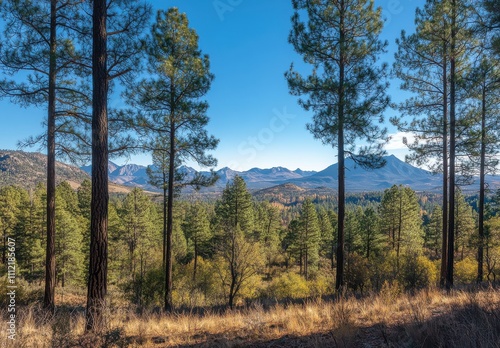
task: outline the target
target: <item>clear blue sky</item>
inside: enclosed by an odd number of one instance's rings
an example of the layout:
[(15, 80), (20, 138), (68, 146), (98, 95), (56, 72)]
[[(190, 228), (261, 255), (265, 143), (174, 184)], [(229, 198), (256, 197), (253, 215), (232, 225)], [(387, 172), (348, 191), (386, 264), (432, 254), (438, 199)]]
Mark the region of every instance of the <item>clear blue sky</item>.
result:
[[(306, 123), (310, 122), (312, 115), (307, 113), (298, 106), (296, 98), (289, 95), (284, 73), (293, 61), (300, 69), (301, 57), (296, 54), (287, 40), (291, 25), (292, 7), (290, 0), (156, 0), (151, 2), (156, 10), (175, 6), (188, 15), (190, 26), (197, 31), (201, 50), (210, 56), (212, 71), (216, 77), (206, 98), (210, 105), (209, 113), (210, 121), (208, 131), (220, 140), (219, 148), (213, 153), (219, 161), (218, 168), (228, 166), (237, 170), (245, 170), (254, 167), (266, 168), (280, 166), (292, 169), (321, 170), (336, 162), (335, 150), (314, 139), (306, 129)], [(46, 113), (43, 109), (22, 109), (3, 99), (0, 103), (2, 114), (2, 130), (0, 140), (0, 149), (15, 149), (19, 140), (43, 131), (42, 122)], [(382, 8), (386, 24), (381, 38), (389, 41), (389, 53), (381, 59), (391, 64), (396, 47), (395, 41), (403, 28), (411, 33), (414, 29), (414, 9), (424, 1), (400, 0), (375, 0), (376, 5)], [(405, 151), (401, 139), (401, 135), (397, 134), (387, 148), (390, 154), (403, 158)], [(141, 164), (150, 164), (150, 156), (146, 154), (114, 161), (120, 164), (127, 162)], [(390, 93), (394, 102), (400, 100), (399, 81), (391, 81)], [(387, 119), (396, 112), (389, 109), (386, 113)], [(397, 130), (388, 125), (391, 134), (395, 134)]]

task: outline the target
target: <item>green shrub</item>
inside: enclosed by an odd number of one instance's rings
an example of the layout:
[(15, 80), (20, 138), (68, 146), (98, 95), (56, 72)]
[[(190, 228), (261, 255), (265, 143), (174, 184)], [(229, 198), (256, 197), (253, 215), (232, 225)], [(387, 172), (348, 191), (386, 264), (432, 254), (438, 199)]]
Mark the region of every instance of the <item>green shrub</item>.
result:
[(464, 259), (455, 263), (454, 274), (456, 283), (471, 283), (475, 281), (477, 276), (477, 261), (471, 258), (464, 258)]
[(307, 283), (309, 290), (309, 296), (312, 297), (321, 297), (321, 296), (334, 293), (335, 286), (334, 282), (335, 280), (335, 276), (333, 272), (320, 271), (313, 280), (308, 281)]
[(290, 273), (285, 273), (278, 277), (273, 279), (268, 287), (266, 295), (271, 298), (282, 299), (288, 298), (292, 299), (303, 298), (308, 296), (310, 292), (309, 286), (307, 281), (301, 276), (292, 272), (288, 272)]
[(136, 275), (135, 280), (129, 282), (122, 285), (122, 290), (126, 298), (131, 302), (139, 306), (148, 307), (158, 305), (162, 305), (163, 297), (163, 287), (165, 277), (161, 268), (151, 269), (145, 272), (143, 276)]
[(388, 258), (381, 256), (377, 256), (379, 257), (371, 258), (368, 266), (369, 268), (369, 275), (370, 279), (371, 289), (372, 290), (377, 292), (381, 290), (383, 286), (387, 281), (391, 282), (395, 280), (394, 275), (392, 271), (392, 263), (386, 259)]
[(348, 287), (353, 290), (356, 291), (360, 290), (362, 293), (369, 285), (370, 281), (368, 263), (367, 259), (361, 256), (356, 253), (352, 253), (354, 254), (349, 255), (347, 268), (346, 269), (346, 282)]
[(426, 257), (421, 255), (413, 254), (414, 255), (408, 254), (403, 258), (401, 266), (399, 279), (405, 290), (412, 290), (421, 289), (436, 284), (438, 275), (438, 270), (435, 264)]
[[(15, 290), (15, 301), (16, 305), (26, 305), (35, 302), (43, 300), (43, 289), (37, 286), (35, 287), (22, 278), (18, 276), (15, 280), (15, 284), (8, 284), (7, 274), (6, 276), (0, 277), (0, 292), (3, 296), (0, 296), (0, 305), (3, 309), (9, 304), (10, 298), (7, 294), (12, 290)], [(9, 288), (8, 289), (8, 285), (16, 285), (16, 289)]]

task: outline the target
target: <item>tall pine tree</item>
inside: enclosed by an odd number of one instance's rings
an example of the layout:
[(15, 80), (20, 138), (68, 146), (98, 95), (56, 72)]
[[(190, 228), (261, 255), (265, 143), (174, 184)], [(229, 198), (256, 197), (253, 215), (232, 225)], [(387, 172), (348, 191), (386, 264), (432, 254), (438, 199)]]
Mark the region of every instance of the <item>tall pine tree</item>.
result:
[[(465, 123), (460, 108), (467, 96), (457, 87), (457, 82), (463, 76), (469, 62), (467, 57), (471, 48), (471, 36), (467, 26), (469, 11), (465, 0), (450, 0), (444, 1), (428, 0), (423, 7), (416, 10), (416, 30), (414, 34), (407, 36), (404, 31), (398, 41), (394, 74), (403, 81), (401, 88), (414, 94), (398, 106), (401, 116), (390, 120), (402, 131), (415, 133), (415, 141), (407, 144), (412, 152), (407, 159), (420, 164), (429, 163), (429, 158), (438, 158), (437, 162), (431, 166), (432, 171), (443, 173), (442, 200), (443, 211), (442, 218), (442, 255), (440, 284), (444, 287), (446, 278), (449, 285), (452, 274), (447, 261), (451, 256), (447, 252), (453, 243), (453, 236), (450, 230), (454, 224), (454, 194), (456, 183), (457, 156), (464, 153), (463, 128)], [(414, 117), (410, 122), (406, 121), (408, 117)]]
[[(484, 270), (484, 254), (483, 245), (485, 234), (486, 196), (488, 188), (486, 182), (486, 175), (495, 173), (499, 162), (497, 156), (500, 151), (500, 133), (497, 126), (500, 120), (499, 98), (500, 84), (500, 67), (498, 61), (493, 57), (492, 51), (484, 47), (479, 59), (466, 81), (473, 86), (471, 101), (473, 105), (470, 112), (475, 124), (469, 132), (471, 137), (470, 146), (470, 161), (466, 170), (467, 174), (474, 174), (479, 175), (478, 233), (477, 244), (477, 254), (478, 266), (477, 281), (482, 283)], [(488, 46), (488, 35), (482, 35), (483, 46)]]
[(217, 255), (222, 261), (216, 262), (218, 273), (221, 278), (224, 287), (227, 292), (228, 304), (231, 309), (234, 307), (236, 299), (245, 283), (255, 274), (262, 258), (259, 252), (259, 244), (255, 242), (253, 231), (254, 223), (254, 214), (251, 194), (247, 190), (245, 181), (239, 176), (235, 176), (232, 182), (229, 182), (223, 192), (220, 200), (216, 202), (215, 208), (217, 233), (216, 240)]
[[(163, 163), (162, 168), (168, 169), (168, 174), (163, 181), (163, 186), (167, 185), (165, 244), (165, 268), (166, 272), (165, 301), (165, 311), (172, 311), (172, 246), (174, 189), (179, 167), (185, 160), (190, 159), (205, 167), (216, 166), (217, 160), (205, 152), (216, 148), (218, 140), (208, 134), (205, 128), (209, 120), (207, 115), (208, 103), (201, 99), (209, 90), (214, 76), (210, 73), (209, 59), (207, 55), (202, 55), (198, 47), (198, 37), (194, 30), (189, 28), (187, 16), (178, 12), (178, 8), (172, 8), (167, 11), (159, 11), (152, 32), (152, 39), (147, 50), (149, 58), (148, 72), (154, 77), (142, 80), (127, 92), (132, 105), (139, 108), (139, 116), (134, 122), (138, 131), (143, 134), (148, 141), (143, 146), (148, 149), (159, 151), (162, 158), (168, 159), (168, 163)], [(214, 174), (208, 177), (197, 176), (197, 182), (188, 183), (197, 187), (212, 185), (216, 179)]]
[(185, 221), (183, 225), (184, 232), (192, 248), (194, 264), (193, 269), (193, 281), (196, 281), (197, 266), (198, 258), (209, 253), (209, 242), (211, 237), (210, 222), (206, 208), (200, 202), (192, 205), (187, 213)]
[[(385, 164), (381, 156), (384, 152), (381, 147), (387, 131), (379, 127), (376, 121), (382, 121), (382, 113), (390, 102), (385, 93), (387, 85), (384, 81), (386, 66), (377, 64), (378, 56), (385, 51), (386, 43), (380, 41), (378, 37), (382, 29), (381, 10), (375, 8), (372, 0), (292, 0), (295, 13), (292, 19), (292, 30), (288, 39), (297, 52), (303, 56), (305, 62), (313, 67), (312, 75), (304, 77), (292, 67), (286, 74), (290, 92), (297, 96), (307, 96), (298, 102), (305, 110), (314, 112), (313, 121), (308, 127), (315, 137), (338, 149), (338, 221), (336, 290), (340, 289), (344, 284), (344, 236), (345, 214), (345, 157), (349, 156), (361, 165), (373, 168), (381, 167)], [(369, 145), (356, 149), (357, 139), (362, 139)], [(306, 15), (307, 22), (302, 22), (301, 15)]]
[(309, 271), (310, 267), (317, 267), (319, 256), (320, 231), (319, 227), (319, 223), (315, 207), (310, 199), (306, 199), (303, 203), (299, 217), (299, 225), (297, 241), (301, 250), (302, 259), (301, 263), (303, 266), (303, 275), (307, 281), (309, 278)]
[(411, 250), (416, 251), (423, 245), (423, 234), (421, 229), (422, 221), (420, 214), (420, 208), (418, 203), (418, 199), (414, 191), (408, 187), (398, 186), (394, 185), (389, 189), (385, 190), (382, 198), (380, 210), (381, 216), (381, 230), (387, 234), (391, 249), (396, 252), (396, 271), (399, 272), (400, 266), (400, 261), (402, 252)]
[(45, 277), (44, 308), (52, 312), (55, 308), (55, 284), (56, 280), (55, 241), (56, 228), (55, 223), (55, 201), (56, 179), (55, 163), (56, 157), (56, 116), (67, 115), (71, 109), (67, 96), (74, 93), (75, 80), (73, 58), (74, 44), (70, 38), (76, 34), (69, 28), (74, 28), (71, 18), (75, 17), (79, 7), (78, 3), (66, 0), (34, 1), (6, 1), (1, 4), (1, 12), (5, 21), (5, 39), (0, 46), (0, 66), (10, 75), (19, 75), (19, 71), (26, 73), (25, 81), (3, 79), (0, 83), (0, 96), (7, 97), (22, 105), (43, 106), (47, 108), (47, 132), (42, 136), (47, 149), (47, 212), (46, 267)]
[(108, 103), (110, 83), (118, 78), (124, 78), (137, 67), (137, 60), (141, 47), (141, 40), (137, 40), (148, 19), (151, 7), (141, 1), (124, 0), (118, 1), (95, 0), (91, 3), (92, 25), (91, 38), (92, 56), (91, 63), (86, 64), (92, 68), (92, 115), (91, 122), (83, 122), (91, 125), (92, 178), (90, 236), (90, 251), (88, 285), (86, 321), (86, 331), (96, 331), (103, 327), (103, 314), (105, 306), (107, 290), (108, 226), (108, 204), (109, 200), (108, 185), (109, 133)]
[(77, 195), (68, 183), (62, 182), (56, 188), (56, 200), (57, 204), (56, 213), (56, 227), (55, 254), (58, 261), (56, 267), (57, 282), (63, 287), (70, 283), (81, 285), (83, 278), (83, 273), (84, 259), (82, 249), (83, 234), (82, 227), (86, 225), (82, 223), (83, 219), (80, 212)]

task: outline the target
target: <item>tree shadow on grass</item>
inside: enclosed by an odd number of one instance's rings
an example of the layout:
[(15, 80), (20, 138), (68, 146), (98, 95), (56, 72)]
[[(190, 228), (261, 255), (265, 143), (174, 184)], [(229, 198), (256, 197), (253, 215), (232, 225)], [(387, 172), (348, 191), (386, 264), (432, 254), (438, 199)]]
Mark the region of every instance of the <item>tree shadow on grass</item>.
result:
[[(405, 323), (388, 326), (381, 324), (365, 327), (361, 327), (353, 325), (330, 332), (312, 334), (303, 336), (287, 335), (274, 339), (265, 340), (257, 337), (244, 337), (235, 333), (233, 338), (229, 334), (221, 335), (206, 336), (194, 335), (191, 340), (199, 342), (188, 345), (180, 345), (176, 347), (192, 348), (261, 347), (289, 348), (307, 347), (358, 348), (384, 347), (461, 348), (500, 348), (500, 303), (482, 306), (472, 300), (457, 308), (452, 308), (450, 312), (439, 314), (433, 314), (429, 319), (423, 319), (423, 314), (416, 309), (409, 315)], [(155, 339), (151, 341), (155, 346)], [(157, 346), (162, 347), (159, 341)], [(258, 331), (254, 334), (258, 336)]]

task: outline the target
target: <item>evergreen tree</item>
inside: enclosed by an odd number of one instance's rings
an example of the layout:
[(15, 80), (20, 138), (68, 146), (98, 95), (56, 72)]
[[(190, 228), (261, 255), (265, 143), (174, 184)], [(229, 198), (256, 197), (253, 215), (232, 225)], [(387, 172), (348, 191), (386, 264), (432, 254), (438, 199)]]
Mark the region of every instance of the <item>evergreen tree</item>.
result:
[(317, 266), (319, 259), (319, 251), (321, 239), (321, 233), (319, 221), (317, 215), (316, 210), (311, 200), (308, 197), (302, 204), (300, 209), (298, 218), (291, 221), (289, 225), (286, 240), (288, 252), (299, 264), (299, 273), (307, 279), (309, 278), (309, 268), (311, 267), (315, 268)]
[(83, 279), (83, 254), (81, 249), (82, 239), (82, 233), (78, 218), (74, 217), (64, 206), (56, 209), (56, 238), (55, 253), (57, 261), (56, 266), (57, 283), (64, 287), (67, 283), (80, 284)]
[(373, 258), (377, 255), (380, 255), (383, 250), (386, 243), (386, 239), (384, 235), (380, 232), (380, 218), (379, 216), (373, 207), (369, 207), (364, 210), (360, 223), (361, 227), (360, 231), (362, 242), (362, 252), (367, 259)]
[(153, 151), (152, 156), (152, 160), (153, 164), (146, 169), (150, 184), (162, 190), (163, 196), (163, 205), (162, 203), (163, 211), (163, 254), (162, 269), (166, 271), (167, 255), (167, 222), (168, 200), (167, 196), (168, 190), (169, 157), (169, 151), (158, 148)]
[(7, 186), (0, 189), (0, 227), (4, 235), (16, 239), (16, 260), (19, 274), (29, 281), (41, 280), (44, 276), (45, 262), (46, 220), (46, 192), (44, 184), (40, 182), (35, 188), (28, 191), (22, 188), (14, 186)]
[[(45, 234), (46, 224), (46, 201), (45, 186), (41, 183), (34, 189), (29, 189), (29, 201), (25, 203), (22, 215), (17, 226), (16, 239), (16, 244), (18, 245), (19, 255), (18, 261), (20, 265), (23, 263), (21, 270), (21, 274), (29, 281), (42, 280), (44, 276), (45, 257), (46, 233)], [(25, 262), (21, 262), (22, 257)]]
[(193, 273), (193, 281), (196, 281), (197, 263), (199, 257), (208, 256), (210, 247), (209, 243), (211, 238), (210, 222), (206, 208), (199, 203), (196, 203), (191, 206), (186, 216), (183, 226), (184, 232), (192, 249), (194, 262)]
[[(109, 244), (109, 283), (118, 286), (123, 279), (130, 280), (130, 275), (128, 261), (124, 255), (128, 255), (128, 247), (122, 237), (124, 234), (125, 229), (124, 222), (117, 211), (122, 212), (122, 208), (123, 202), (119, 200), (109, 203), (108, 212), (108, 222)], [(89, 241), (90, 235), (88, 234), (84, 234), (84, 240)], [(88, 265), (88, 256), (84, 252), (85, 258), (86, 256), (85, 264)], [(88, 244), (86, 248), (88, 249)]]
[[(13, 220), (14, 225), (12, 227), (10, 237), (16, 239), (16, 260), (17, 266), (21, 272), (26, 261), (29, 257), (31, 244), (34, 242), (31, 238), (30, 227), (30, 198), (26, 190), (16, 187), (16, 199), (11, 202), (17, 206), (10, 211), (14, 213)], [(5, 206), (1, 215), (5, 217)], [(3, 221), (6, 221), (4, 217)]]
[(174, 206), (173, 212), (174, 216), (172, 239), (172, 253), (173, 259), (178, 263), (185, 263), (187, 258), (188, 250), (188, 242), (185, 234), (183, 228), (183, 223), (185, 222), (188, 209), (186, 205), (182, 202), (178, 202)]
[(459, 102), (460, 104), (457, 82), (463, 78), (463, 70), (468, 61), (460, 58), (471, 49), (470, 40), (471, 34), (469, 22), (470, 18), (470, 14), (473, 10), (468, 0), (449, 0), (447, 11), (450, 19), (450, 89), (450, 147), (449, 156), (450, 160), (449, 165), (449, 202), (448, 207), (449, 211), (448, 216), (448, 244), (446, 282), (446, 287), (449, 291), (453, 285), (454, 259), (454, 245), (455, 247), (454, 235), (456, 220), (455, 221), (456, 208), (455, 203), (457, 158), (459, 153), (457, 150), (458, 144), (457, 140), (460, 133), (458, 112)]
[(429, 251), (431, 259), (438, 259), (442, 257), (441, 251), (442, 239), (442, 225), (443, 221), (442, 219), (443, 209), (439, 206), (435, 206), (431, 214), (429, 224), (426, 225), (424, 229), (425, 234), (424, 239), (424, 247)]
[(500, 263), (500, 217), (496, 216), (487, 221), (486, 224), (484, 239), (483, 238), (484, 248), (485, 263), (486, 273), (486, 278), (490, 281), (495, 282), (498, 270), (498, 266)]
[[(78, 204), (81, 216), (82, 217), (81, 222), (83, 226), (83, 240), (81, 248), (84, 256), (84, 262), (86, 278), (87, 280), (88, 273), (90, 253), (90, 223), (91, 215), (90, 217), (91, 197), (91, 182), (89, 179), (85, 179), (78, 188), (77, 191)], [(110, 213), (107, 214), (111, 215)]]
[(68, 182), (62, 182), (56, 186), (56, 192), (59, 197), (59, 201), (64, 205), (64, 210), (66, 210), (74, 216), (81, 216), (79, 202), (77, 193), (76, 193)]
[(81, 249), (82, 239), (82, 235), (81, 226), (77, 218), (73, 216), (70, 212), (61, 207), (56, 209), (56, 241), (55, 252), (57, 261), (56, 266), (57, 283), (60, 283), (63, 288), (67, 283), (80, 284), (83, 279), (83, 254)]
[(82, 216), (89, 221), (90, 221), (90, 215), (91, 193), (91, 182), (89, 179), (85, 179), (77, 189), (78, 205)]
[[(455, 190), (455, 171), (457, 154), (463, 152), (463, 139), (459, 139), (463, 128), (462, 120), (457, 121), (456, 114), (457, 107), (464, 99), (464, 93), (457, 94), (456, 83), (459, 76), (463, 74), (468, 62), (467, 55), (470, 51), (471, 35), (467, 29), (467, 9), (463, 1), (459, 0), (459, 5), (455, 0), (443, 1), (427, 0), (423, 8), (416, 9), (416, 30), (414, 34), (408, 35), (403, 31), (399, 40), (397, 40), (398, 50), (395, 57), (394, 74), (403, 81), (401, 89), (412, 92), (413, 96), (397, 106), (402, 115), (391, 120), (401, 131), (414, 133), (416, 141), (407, 144), (412, 153), (406, 158), (419, 164), (436, 163), (431, 165), (432, 171), (443, 173), (442, 202), (443, 210), (440, 284), (444, 287), (447, 270), (447, 256), (448, 244), (449, 224), (454, 221), (449, 219), (450, 210), (449, 193)], [(406, 121), (408, 117), (414, 117), (411, 122)], [(428, 159), (437, 158), (437, 162)]]
[(303, 258), (301, 262), (303, 265), (303, 275), (307, 281), (309, 278), (309, 269), (311, 267), (316, 269), (319, 257), (319, 251), (320, 233), (318, 219), (315, 207), (310, 199), (306, 199), (302, 205), (302, 206), (299, 218), (299, 226), (297, 243), (301, 249), (301, 254)]
[(7, 241), (9, 237), (13, 238), (16, 225), (19, 221), (22, 206), (22, 202), (26, 200), (26, 192), (20, 188), (15, 186), (0, 187), (0, 226), (2, 233), (2, 264), (6, 265)]
[(124, 241), (126, 245), (128, 253), (122, 256), (122, 264), (126, 266), (128, 277), (128, 283), (134, 286), (134, 293), (133, 300), (140, 305), (143, 297), (143, 281), (149, 265), (150, 269), (154, 264), (153, 253), (156, 247), (160, 245), (160, 235), (159, 231), (156, 227), (157, 218), (156, 209), (151, 200), (140, 188), (134, 188), (124, 199), (120, 214), (123, 222), (123, 230), (120, 239)]
[(255, 243), (255, 239), (253, 234), (254, 216), (252, 198), (246, 187), (245, 181), (239, 176), (235, 176), (232, 182), (229, 182), (223, 192), (220, 200), (216, 202), (215, 207), (217, 236), (215, 242), (215, 246), (217, 250), (217, 255), (221, 260), (221, 262), (215, 262), (218, 267), (218, 272), (224, 287), (227, 291), (228, 305), (233, 308), (237, 297), (243, 285), (255, 274), (262, 260), (262, 255), (260, 255), (259, 244)]
[(95, 331), (104, 324), (103, 317), (103, 312), (105, 305), (107, 290), (108, 246), (108, 204), (109, 200), (108, 185), (108, 161), (109, 157), (108, 140), (108, 120), (107, 107), (109, 87), (107, 64), (107, 25), (108, 9), (106, 0), (94, 0), (92, 4), (92, 32), (93, 36), (92, 53), (92, 167), (91, 180), (92, 184), (91, 201), (90, 241), (88, 287), (86, 318), (86, 331)]
[(348, 210), (346, 218), (346, 252), (347, 256), (346, 259), (349, 264), (349, 255), (355, 253), (361, 253), (363, 243), (361, 233), (362, 226), (363, 210), (359, 206), (354, 209)]
[(399, 207), (398, 196), (401, 196), (400, 192), (400, 188), (394, 185), (389, 189), (385, 190), (382, 199), (380, 208), (381, 222), (381, 230), (387, 235), (390, 249), (395, 250), (399, 241), (397, 237), (400, 220), (400, 212)]
[(62, 182), (56, 188), (56, 235), (55, 242), (56, 270), (57, 283), (64, 287), (68, 282), (78, 284), (83, 280), (83, 255), (81, 246), (83, 239), (82, 227), (84, 226), (78, 205), (78, 199), (76, 193), (67, 182)]
[(286, 234), (282, 242), (282, 247), (287, 252), (288, 257), (286, 261), (287, 269), (291, 260), (295, 260), (299, 262), (300, 269), (299, 273), (302, 274), (303, 266), (303, 258), (302, 254), (303, 250), (298, 242), (300, 233), (299, 230), (299, 223), (298, 219), (292, 219), (288, 225), (287, 229)]
[(319, 251), (321, 256), (326, 258), (330, 260), (331, 268), (334, 269), (335, 247), (335, 237), (336, 215), (333, 211), (328, 211), (324, 208), (320, 208), (318, 215), (319, 224), (320, 232), (320, 247)]
[[(150, 184), (162, 190), (163, 198), (162, 204), (163, 210), (163, 262), (162, 267), (164, 272), (167, 261), (167, 243), (168, 207), (168, 200), (170, 153), (168, 149), (162, 148), (167, 144), (169, 139), (164, 138), (160, 135), (155, 141), (154, 149), (152, 153), (153, 165), (146, 169)], [(213, 172), (210, 177), (198, 172), (193, 176), (187, 179), (188, 172), (183, 170), (179, 163), (175, 163), (175, 167), (174, 176), (173, 197), (177, 197), (183, 188), (189, 186), (193, 186), (197, 190), (203, 186), (208, 186), (214, 183), (216, 178)], [(175, 218), (172, 223), (175, 224)], [(176, 237), (180, 237), (179, 233)], [(173, 230), (172, 237), (174, 232)]]
[[(398, 108), (402, 115), (391, 120), (401, 131), (414, 133), (416, 140), (412, 143), (406, 143), (412, 153), (406, 158), (419, 164), (428, 163), (429, 157), (435, 157), (439, 159), (436, 165), (432, 165), (431, 169), (435, 172), (443, 172), (442, 201), (443, 210), (442, 217), (441, 275), (440, 282), (444, 287), (446, 275), (448, 224), (448, 197), (449, 107), (449, 25), (443, 13), (443, 5), (436, 1), (427, 1), (423, 9), (417, 8), (415, 21), (416, 27), (416, 32), (408, 37), (403, 30), (400, 39), (396, 41), (398, 45), (394, 67), (394, 74), (403, 81), (401, 88), (414, 93), (413, 97), (400, 104)], [(404, 121), (407, 116), (414, 117), (410, 124)]]
[(155, 228), (154, 224), (155, 220), (154, 211), (154, 207), (149, 197), (139, 188), (134, 188), (124, 199), (120, 214), (123, 221), (124, 230), (121, 239), (127, 244), (128, 254), (125, 259), (128, 266), (127, 268), (131, 281), (134, 282), (137, 276), (141, 277), (144, 275), (142, 267), (145, 256), (149, 253), (147, 249), (156, 243), (157, 239), (155, 233)]
[(483, 4), (488, 14), (486, 23), (485, 24), (487, 29), (493, 33), (493, 36), (491, 40), (491, 45), (494, 50), (500, 55), (500, 17), (498, 9), (500, 8), (500, 0), (483, 0)]
[[(345, 204), (345, 157), (350, 156), (360, 165), (376, 168), (384, 165), (380, 140), (385, 138), (386, 130), (381, 130), (375, 120), (382, 121), (382, 113), (390, 102), (384, 93), (388, 85), (380, 81), (385, 77), (386, 65), (377, 66), (377, 58), (385, 49), (386, 43), (379, 41), (378, 36), (382, 30), (381, 9), (374, 10), (373, 1), (359, 0), (292, 0), (295, 13), (292, 19), (292, 30), (288, 39), (297, 52), (303, 55), (304, 61), (313, 66), (313, 73), (305, 78), (292, 68), (286, 74), (290, 91), (293, 95), (300, 96), (306, 95), (308, 99), (300, 99), (299, 103), (305, 110), (314, 112), (313, 123), (307, 127), (315, 136), (326, 144), (338, 147), (338, 228), (336, 289), (343, 287)], [(361, 148), (358, 154), (355, 154), (357, 139), (362, 139), (370, 145)], [(301, 15), (307, 15), (307, 23), (301, 22)]]
[(228, 228), (230, 227), (234, 229), (239, 226), (242, 232), (247, 236), (253, 236), (254, 224), (254, 216), (252, 200), (252, 196), (248, 191), (244, 179), (237, 175), (236, 175), (232, 181), (227, 184), (223, 192), (220, 200), (215, 203), (215, 212), (218, 225), (220, 229)]
[(398, 186), (394, 185), (389, 189), (385, 190), (382, 198), (381, 207), (381, 227), (388, 237), (391, 249), (396, 251), (396, 271), (399, 272), (400, 260), (401, 252), (409, 250), (418, 251), (423, 245), (421, 225), (422, 221), (420, 214), (420, 208), (418, 203), (418, 199), (414, 191), (408, 187)]
[[(72, 27), (70, 18), (74, 18), (76, 3), (69, 1), (44, 1), (35, 2), (29, 1), (3, 1), (1, 11), (6, 23), (5, 28), (5, 40), (0, 46), (0, 64), (5, 71), (11, 75), (17, 74), (22, 71), (26, 73), (26, 80), (22, 82), (4, 79), (0, 84), (0, 96), (8, 97), (15, 102), (25, 105), (33, 104), (37, 106), (43, 105), (47, 107), (47, 132), (44, 137), (47, 147), (47, 216), (46, 261), (44, 307), (53, 313), (55, 305), (55, 233), (55, 207), (56, 173), (55, 169), (56, 147), (56, 114), (67, 114), (69, 109), (63, 95), (72, 93), (59, 93), (56, 97), (57, 90), (68, 91), (73, 91), (74, 75), (71, 70), (75, 67), (71, 64), (74, 47), (68, 35), (68, 28)], [(64, 29), (65, 38), (60, 38), (61, 28)]]
[(149, 17), (150, 7), (142, 2), (127, 0), (115, 1), (95, 0), (91, 3), (92, 25), (92, 61), (87, 65), (92, 67), (92, 134), (91, 141), (92, 157), (92, 171), (91, 218), (90, 227), (91, 231), (86, 323), (86, 331), (95, 331), (103, 327), (103, 311), (106, 299), (107, 289), (108, 230), (108, 175), (109, 141), (108, 103), (110, 82), (117, 78), (123, 78), (137, 67), (137, 60), (141, 45), (141, 40), (136, 40)]
[(471, 245), (471, 241), (474, 233), (476, 229), (476, 222), (474, 216), (473, 208), (467, 203), (463, 194), (458, 190), (456, 193), (455, 203), (456, 205), (455, 209), (456, 213), (455, 220), (456, 221), (454, 233), (455, 237), (455, 246), (454, 250), (460, 258), (460, 260), (464, 260), (464, 255)]
[[(16, 241), (16, 261), (18, 269), (18, 274), (24, 275), (26, 279), (33, 280), (39, 275), (43, 276), (43, 267), (44, 251), (42, 246), (44, 241), (37, 228), (40, 221), (37, 219), (39, 215), (37, 210), (45, 208), (38, 205), (43, 202), (35, 198), (32, 192), (28, 193), (25, 189), (18, 188), (20, 194), (17, 209), (15, 222), (15, 226), (12, 230), (12, 236)], [(16, 204), (16, 202), (11, 203)]]
[[(134, 122), (139, 133), (144, 135), (146, 142), (144, 146), (155, 151), (163, 162), (159, 168), (164, 173), (168, 168), (168, 175), (162, 175), (162, 187), (167, 186), (168, 196), (166, 202), (166, 239), (165, 258), (166, 264), (165, 311), (172, 311), (172, 245), (174, 188), (179, 165), (189, 158), (206, 167), (216, 166), (217, 161), (205, 152), (216, 149), (218, 140), (208, 134), (205, 128), (209, 120), (207, 115), (208, 103), (200, 99), (209, 91), (214, 76), (210, 73), (208, 56), (202, 56), (198, 46), (198, 37), (194, 30), (189, 28), (187, 16), (179, 13), (178, 8), (172, 8), (167, 11), (159, 11), (152, 29), (152, 39), (147, 50), (149, 58), (148, 72), (154, 77), (141, 81), (126, 93), (132, 105), (140, 109), (140, 115)], [(213, 174), (208, 177), (199, 175), (194, 182), (183, 182), (196, 187), (212, 185), (217, 177)]]
[(280, 255), (280, 246), (279, 231), (281, 227), (281, 220), (278, 209), (267, 202), (257, 203), (254, 210), (256, 215), (254, 220), (255, 222), (255, 229), (265, 257), (265, 264), (267, 271), (266, 277), (269, 281), (271, 278), (271, 271), (272, 265), (276, 263)]
[[(469, 175), (478, 173), (480, 189), (479, 193), (478, 216), (478, 229), (477, 250), (478, 270), (477, 281), (482, 283), (483, 277), (483, 271), (484, 255), (483, 244), (484, 234), (485, 206), (485, 197), (487, 189), (485, 178), (487, 174), (495, 174), (496, 168), (499, 162), (496, 156), (500, 151), (500, 134), (497, 125), (500, 120), (499, 99), (498, 92), (500, 89), (500, 67), (497, 61), (491, 57), (491, 52), (485, 49), (477, 66), (472, 70), (471, 75), (467, 80), (467, 83), (472, 83), (475, 88), (473, 90), (473, 99), (477, 101), (471, 111), (476, 121), (477, 126), (471, 131), (473, 140), (470, 145), (472, 147), (470, 151), (472, 155), (469, 166), (466, 170)], [(482, 40), (487, 41), (486, 36)]]

